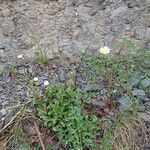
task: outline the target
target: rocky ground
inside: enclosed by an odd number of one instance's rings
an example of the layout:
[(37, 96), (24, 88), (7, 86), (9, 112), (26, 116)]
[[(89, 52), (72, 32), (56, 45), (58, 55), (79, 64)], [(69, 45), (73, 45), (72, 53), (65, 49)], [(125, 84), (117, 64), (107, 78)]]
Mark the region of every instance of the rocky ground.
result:
[[(91, 40), (92, 42), (90, 50), (96, 49), (103, 45), (106, 45), (112, 48), (113, 50), (114, 44), (126, 37), (130, 39), (134, 42), (137, 47), (142, 48), (150, 48), (150, 1), (148, 0), (60, 0), (56, 1), (44, 0), (2, 0), (0, 3), (0, 54), (1, 56), (5, 55), (9, 60), (15, 58), (17, 53), (24, 53), (28, 58), (33, 58), (35, 51), (40, 48), (48, 52), (49, 56), (51, 57), (59, 51), (65, 51), (68, 55), (85, 49)], [(2, 67), (2, 61), (0, 65)], [(5, 58), (2, 59), (5, 61)]]
[[(71, 82), (73, 79), (75, 69), (79, 64), (72, 64), (68, 63), (69, 61), (62, 63), (60, 59), (52, 59), (48, 66), (38, 64), (37, 62), (32, 61), (28, 61), (23, 58), (17, 60), (18, 64), (14, 70), (10, 72), (10, 67), (6, 67), (0, 77), (0, 118), (1, 122), (0, 123), (0, 129), (2, 129), (15, 115), (19, 108), (20, 109), (21, 104), (26, 103), (32, 94), (34, 85), (38, 86), (40, 90), (38, 94), (42, 97), (46, 87), (44, 84), (44, 81), (49, 81), (50, 85), (56, 85), (57, 83), (72, 84)], [(131, 102), (130, 97), (126, 94), (122, 94), (118, 97), (115, 96), (114, 99), (116, 101), (105, 103), (105, 93), (107, 93), (107, 88), (100, 79), (95, 83), (91, 83), (85, 74), (81, 72), (77, 74), (76, 83), (75, 81), (76, 86), (80, 88), (84, 91), (89, 93), (92, 92), (96, 92), (91, 99), (93, 99), (91, 105), (84, 106), (88, 113), (96, 114), (99, 117), (114, 118), (118, 111), (121, 111), (131, 106)], [(150, 124), (150, 97), (149, 92), (137, 87), (142, 86), (147, 89), (150, 85), (150, 81), (149, 77), (139, 76), (135, 74), (135, 79), (133, 85), (134, 87), (132, 93), (134, 96), (139, 98), (142, 105), (141, 106), (139, 111), (139, 115), (141, 119), (145, 122), (144, 131), (149, 137), (150, 133), (149, 131), (150, 129), (149, 122)], [(150, 148), (148, 143), (143, 143), (139, 146), (144, 150), (148, 150)], [(114, 109), (113, 103), (120, 104)], [(34, 81), (34, 77), (38, 77), (38, 82)]]
[[(4, 126), (10, 120), (13, 115), (10, 111), (13, 107), (25, 101), (31, 90), (28, 81), (32, 81), (34, 77), (38, 77), (40, 82), (39, 83), (42, 90), (44, 88), (43, 84), (46, 79), (51, 83), (65, 82), (75, 66), (70, 66), (63, 68), (60, 66), (59, 62), (53, 62), (49, 70), (45, 70), (33, 61), (35, 52), (40, 49), (46, 51), (49, 57), (52, 58), (60, 52), (63, 52), (70, 57), (80, 51), (84, 51), (88, 46), (91, 43), (88, 49), (92, 51), (98, 49), (102, 46), (107, 45), (113, 50), (118, 42), (120, 42), (123, 38), (127, 38), (131, 40), (138, 49), (150, 49), (150, 0), (60, 0), (56, 1), (44, 0), (2, 0), (0, 3), (0, 73), (5, 70), (5, 74), (0, 76), (0, 128)], [(150, 118), (149, 116), (150, 110), (149, 95), (143, 90), (139, 91), (135, 88), (134, 94), (140, 96), (142, 101), (145, 105), (145, 113), (140, 114), (142, 118), (149, 122)], [(24, 58), (16, 69), (15, 73), (11, 74), (8, 68), (17, 58), (18, 54), (22, 54)], [(86, 82), (83, 78), (78, 78), (78, 86), (88, 91), (93, 87)], [(126, 101), (127, 97), (120, 97), (120, 102), (123, 105), (122, 101)], [(148, 79), (142, 83), (146, 86), (150, 83), (149, 79)], [(97, 89), (105, 92), (104, 86), (102, 86)]]

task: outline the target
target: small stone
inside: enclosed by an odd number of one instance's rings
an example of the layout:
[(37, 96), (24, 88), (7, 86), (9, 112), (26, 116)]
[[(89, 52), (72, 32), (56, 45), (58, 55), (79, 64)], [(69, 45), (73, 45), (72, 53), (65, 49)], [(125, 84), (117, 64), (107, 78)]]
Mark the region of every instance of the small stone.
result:
[(141, 85), (145, 88), (149, 87), (150, 85), (150, 78), (146, 77), (148, 78), (146, 78), (141, 81)]
[(146, 113), (139, 113), (139, 117), (145, 121), (149, 122), (150, 120), (150, 115)]
[[(0, 97), (2, 100), (6, 100), (7, 96), (6, 98), (6, 95), (1, 95), (1, 97)], [(4, 101), (4, 103), (5, 103), (5, 102)]]
[(138, 97), (143, 99), (145, 96), (146, 95), (144, 91), (139, 89), (137, 89), (135, 88), (132, 92), (133, 96), (138, 96)]
[(101, 90), (101, 94), (105, 94), (109, 91), (105, 88)]
[(58, 66), (55, 62), (52, 66), (53, 69), (56, 69)]
[(33, 75), (34, 67), (32, 66), (30, 66), (28, 70), (28, 72), (32, 75)]
[(20, 75), (24, 75), (26, 72), (26, 68), (20, 67), (19, 69), (18, 67), (18, 72)]
[(99, 0), (99, 4), (105, 1), (106, 0)]
[(0, 83), (4, 84), (10, 82), (11, 80), (11, 78), (6, 76), (4, 76), (0, 81)]
[(127, 6), (122, 6), (112, 11), (111, 16), (111, 18), (113, 18), (120, 15), (121, 14), (126, 12), (127, 10)]
[(3, 88), (0, 84), (0, 92), (4, 91), (3, 90)]
[(0, 45), (0, 50), (7, 51), (13, 51), (15, 49), (8, 43), (3, 43), (1, 44)]
[[(9, 105), (9, 102), (8, 101), (4, 101), (2, 104), (3, 107), (5, 107)], [(6, 97), (5, 98), (6, 100)]]
[(7, 8), (3, 10), (2, 13), (4, 17), (10, 17), (11, 16), (11, 12), (10, 9)]
[(119, 110), (122, 111), (130, 107), (131, 107), (132, 103), (130, 97), (129, 96), (125, 94), (125, 95), (121, 97), (118, 101), (120, 103)]
[(15, 27), (13, 21), (8, 19), (6, 21), (2, 23), (2, 26), (3, 34), (7, 36), (11, 34), (15, 31)]
[(0, 49), (0, 60), (5, 57), (5, 55), (4, 50)]
[(0, 63), (0, 75), (2, 73), (5, 67), (4, 65)]
[(37, 83), (41, 86), (44, 82), (44, 81), (46, 78), (45, 79), (42, 75), (39, 79), (39, 83)]
[(6, 115), (7, 112), (6, 109), (2, 108), (0, 111), (0, 112), (3, 116)]
[[(83, 85), (87, 84), (87, 80), (86, 82), (82, 77), (78, 77), (77, 80), (78, 83), (81, 84), (85, 84)], [(70, 76), (71, 76), (71, 75), (70, 74)]]
[(100, 84), (89, 84), (85, 86), (84, 89), (86, 91), (101, 91), (102, 88)]
[(18, 85), (17, 88), (18, 91), (21, 91), (22, 87), (21, 85)]
[(133, 87), (137, 85), (140, 81), (140, 79), (138, 78), (133, 78), (129, 83), (131, 87)]
[(65, 82), (65, 72), (62, 70), (60, 70), (58, 74), (59, 78), (59, 80), (63, 82), (64, 80)]
[(144, 102), (149, 102), (150, 100), (148, 97), (145, 97), (141, 100)]

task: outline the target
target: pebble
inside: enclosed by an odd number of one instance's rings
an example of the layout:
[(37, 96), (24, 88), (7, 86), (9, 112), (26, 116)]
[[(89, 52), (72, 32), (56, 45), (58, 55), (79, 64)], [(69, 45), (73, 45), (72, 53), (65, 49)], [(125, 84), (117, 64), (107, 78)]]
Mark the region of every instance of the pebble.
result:
[(140, 84), (145, 88), (149, 87), (150, 85), (150, 78), (146, 77), (148, 78), (143, 79)]
[(1, 95), (0, 99), (1, 98), (3, 100), (7, 99), (6, 98), (6, 95)]
[(5, 67), (4, 65), (0, 63), (0, 75), (2, 73)]
[[(4, 101), (2, 104), (4, 107), (9, 105), (9, 102), (8, 101)], [(5, 98), (6, 100), (6, 97)]]
[(4, 91), (3, 90), (3, 88), (0, 84), (0, 92)]
[(1, 84), (3, 84), (7, 83), (11, 81), (11, 78), (6, 76), (2, 77), (2, 79), (0, 81)]
[(150, 115), (146, 113), (139, 113), (139, 117), (143, 119), (145, 121), (149, 122), (150, 120)]
[(18, 85), (17, 88), (18, 91), (21, 91), (22, 87), (21, 85)]
[(148, 97), (145, 97), (141, 100), (144, 102), (149, 102), (150, 100)]
[(24, 75), (26, 72), (26, 68), (22, 67), (19, 67), (18, 70), (18, 72), (20, 75)]
[(111, 18), (113, 18), (120, 15), (120, 13), (126, 12), (127, 10), (127, 6), (122, 6), (116, 9), (111, 12)]
[(2, 21), (2, 25), (3, 35), (7, 36), (11, 34), (15, 31), (15, 27), (13, 21), (10, 19), (5, 20), (3, 23)]
[(103, 95), (107, 93), (109, 91), (105, 88), (101, 90), (101, 94), (103, 94)]
[(11, 12), (10, 9), (7, 8), (3, 10), (2, 13), (4, 17), (10, 17), (11, 16)]
[(65, 77), (66, 75), (64, 71), (62, 70), (61, 70), (58, 72), (59, 80), (63, 82), (64, 80), (65, 82)]
[(120, 103), (119, 108), (120, 111), (122, 111), (130, 107), (132, 104), (131, 100), (129, 96), (125, 94), (125, 95), (121, 97), (118, 101)]
[(135, 88), (135, 90), (134, 88), (132, 92), (133, 96), (138, 96), (138, 97), (143, 99), (144, 98), (146, 94), (145, 94), (144, 90), (138, 89)]
[(5, 54), (3, 49), (0, 49), (0, 58), (1, 60), (4, 56), (5, 58)]
[(85, 86), (84, 89), (86, 91), (101, 91), (102, 88), (100, 84), (89, 84)]
[(2, 108), (0, 111), (0, 112), (3, 116), (6, 115), (7, 112), (6, 109)]
[(13, 51), (15, 49), (8, 43), (3, 43), (1, 44), (0, 45), (0, 50), (7, 51)]
[(34, 67), (32, 66), (30, 66), (28, 70), (29, 74), (33, 75)]
[(45, 78), (43, 77), (39, 77), (39, 82), (38, 80), (39, 85), (42, 85), (44, 82)]

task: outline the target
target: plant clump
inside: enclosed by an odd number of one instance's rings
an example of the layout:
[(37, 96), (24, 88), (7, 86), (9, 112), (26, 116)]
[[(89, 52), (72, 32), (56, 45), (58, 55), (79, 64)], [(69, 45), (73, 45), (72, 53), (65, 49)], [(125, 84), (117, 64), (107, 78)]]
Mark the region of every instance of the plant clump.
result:
[(46, 91), (46, 97), (43, 99), (39, 101), (39, 100), (36, 101), (38, 112), (38, 114), (43, 121), (46, 126), (53, 129), (58, 137), (59, 138), (64, 141), (65, 141), (68, 147), (68, 148), (75, 149), (81, 149), (94, 146), (94, 140), (96, 133), (98, 129), (99, 122), (96, 116), (88, 116), (83, 110), (82, 93), (78, 90), (74, 90), (73, 88), (61, 86), (55, 86), (51, 87), (49, 86)]

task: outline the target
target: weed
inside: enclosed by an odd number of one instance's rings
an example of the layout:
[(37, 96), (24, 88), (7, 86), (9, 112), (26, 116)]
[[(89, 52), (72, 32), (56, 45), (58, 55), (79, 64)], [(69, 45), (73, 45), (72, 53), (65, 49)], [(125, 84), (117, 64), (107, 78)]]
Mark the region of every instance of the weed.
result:
[(17, 63), (16, 61), (12, 63), (9, 67), (9, 72), (12, 74), (16, 73), (18, 65), (19, 65), (18, 62)]
[(119, 57), (115, 55), (116, 56), (104, 56), (100, 54), (96, 56), (93, 56), (89, 54), (82, 64), (82, 67), (80, 68), (80, 72), (85, 76), (87, 77), (89, 81), (94, 82), (92, 83), (96, 82), (97, 78), (100, 78), (107, 87), (110, 95), (115, 91), (119, 94), (120, 94), (125, 91), (126, 91), (130, 92), (132, 88), (135, 84), (135, 80), (136, 81), (142, 77), (147, 77), (150, 72), (149, 71), (148, 65), (149, 63), (150, 52), (149, 51), (145, 51), (139, 53), (135, 56), (128, 53), (125, 55)]
[(20, 77), (23, 82), (30, 83), (30, 79), (27, 73), (26, 73)]
[(22, 150), (25, 148), (27, 149), (25, 150), (30, 150), (30, 143), (31, 145), (30, 137), (24, 132), (22, 122), (23, 118), (27, 117), (28, 113), (27, 115), (27, 111), (26, 108), (23, 107), (22, 111), (20, 111), (20, 113), (18, 117), (15, 122), (10, 131), (10, 135), (8, 139), (6, 140), (6, 144), (9, 149), (10, 146), (10, 148), (15, 146), (15, 148), (18, 148)]
[[(83, 62), (79, 66), (80, 71), (76, 73), (81, 73), (83, 77), (87, 77), (88, 81), (95, 83), (97, 79), (101, 79), (108, 92), (102, 95), (98, 90), (98, 96), (105, 96), (105, 98), (111, 100), (113, 94), (114, 98), (123, 94), (129, 95), (132, 101), (132, 105), (126, 109), (119, 112), (116, 111), (113, 118), (109, 119), (103, 118), (99, 119), (90, 111), (91, 116), (90, 116), (84, 112), (85, 107), (84, 106), (88, 99), (93, 99), (97, 93), (95, 92), (88, 91), (87, 95), (82, 93), (79, 89), (75, 89), (74, 80), (76, 80), (75, 75), (76, 71), (73, 71), (70, 78), (67, 82), (66, 86), (60, 85), (48, 86), (45, 92), (45, 95), (39, 96), (40, 94), (39, 87), (33, 82), (31, 86), (33, 86), (31, 91), (32, 97), (31, 97), (37, 107), (37, 114), (42, 120), (45, 126), (53, 130), (58, 139), (67, 145), (66, 149), (81, 149), (88, 148), (96, 150), (95, 145), (98, 146), (94, 142), (96, 138), (96, 134), (99, 129), (104, 130), (103, 135), (100, 141), (100, 148), (103, 150), (121, 150), (125, 149), (127, 150), (138, 149), (137, 141), (140, 142), (139, 134), (140, 132), (142, 136), (142, 125), (138, 117), (139, 103), (138, 99), (132, 95), (132, 89), (138, 85), (143, 78), (149, 78), (149, 69), (150, 64), (149, 60), (150, 56), (150, 52), (146, 50), (135, 54), (133, 52), (135, 49), (134, 45), (129, 41), (125, 39), (120, 47), (119, 52), (112, 56), (99, 54), (97, 55), (86, 54), (85, 59), (81, 58)], [(20, 149), (24, 149), (25, 146), (27, 150), (30, 149), (30, 137), (24, 132), (20, 119), (15, 125), (11, 133), (10, 144), (16, 144)], [(38, 63), (44, 65), (48, 65), (49, 61), (46, 53), (40, 50), (36, 54), (36, 59)], [(18, 66), (17, 61), (10, 66), (10, 72), (15, 73)], [(43, 136), (40, 140), (40, 143), (37, 142), (34, 148), (36, 149), (40, 149), (43, 143)], [(29, 82), (28, 76), (26, 75), (22, 76), (23, 81)], [(62, 58), (60, 59), (62, 63), (61, 66), (65, 65)], [(37, 129), (36, 134), (43, 130)], [(47, 144), (43, 146), (47, 148)], [(93, 109), (97, 109), (94, 106)], [(107, 107), (106, 111), (109, 111)], [(149, 91), (148, 87), (146, 90)], [(145, 88), (141, 86), (140, 88)], [(39, 135), (40, 138), (40, 132)]]
[(48, 87), (46, 93), (46, 97), (40, 101), (37, 100), (38, 115), (41, 117), (44, 122), (45, 126), (51, 127), (56, 134), (61, 140), (65, 140), (69, 148), (77, 149), (81, 149), (87, 147), (93, 147), (93, 141), (95, 137), (96, 132), (98, 128), (98, 120), (96, 116), (91, 117), (87, 115), (83, 112), (83, 103), (81, 97), (82, 95), (80, 91), (69, 87), (65, 88), (64, 86), (55, 86), (53, 87)]
[(40, 49), (40, 50), (37, 51), (35, 55), (36, 55), (36, 59), (39, 64), (48, 65), (49, 64), (49, 60), (46, 52), (45, 52)]

